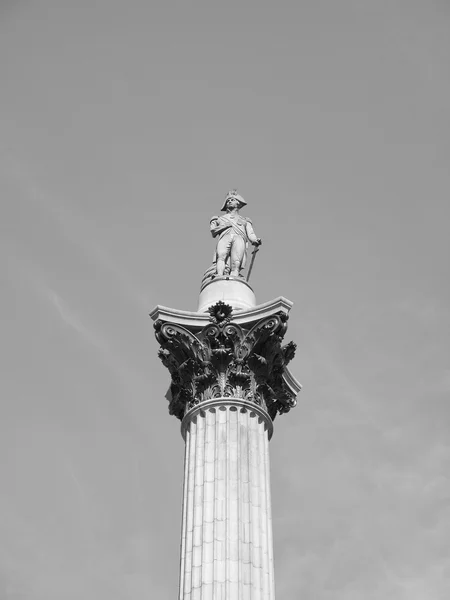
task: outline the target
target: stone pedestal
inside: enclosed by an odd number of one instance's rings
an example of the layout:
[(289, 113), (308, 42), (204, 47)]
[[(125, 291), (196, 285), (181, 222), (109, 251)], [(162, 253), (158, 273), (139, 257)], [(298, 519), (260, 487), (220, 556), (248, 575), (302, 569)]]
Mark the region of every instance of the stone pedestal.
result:
[(201, 290), (199, 297), (198, 312), (200, 313), (207, 312), (209, 308), (219, 301), (221, 301), (229, 305), (235, 310), (247, 310), (256, 306), (256, 300), (252, 287), (242, 278), (235, 278), (228, 276), (218, 277), (203, 284)]
[(280, 297), (272, 302), (234, 313), (232, 307), (220, 301), (209, 307), (209, 315), (157, 307), (150, 315), (155, 321), (156, 336), (161, 347), (158, 355), (171, 374), (171, 386), (168, 394), (169, 412), (181, 420), (181, 431), (186, 443), (183, 503), (179, 600), (275, 600), (268, 446), (276, 415), (288, 412), (296, 403), (295, 399), (301, 387), (286, 367), (295, 353), (295, 343), (281, 345), (287, 329), (288, 313), (292, 303)]

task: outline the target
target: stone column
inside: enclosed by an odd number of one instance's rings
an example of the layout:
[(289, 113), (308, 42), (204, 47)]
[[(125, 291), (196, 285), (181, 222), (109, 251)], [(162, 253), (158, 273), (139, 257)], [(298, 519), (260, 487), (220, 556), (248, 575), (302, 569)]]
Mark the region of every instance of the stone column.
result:
[(169, 411), (181, 420), (181, 431), (186, 443), (184, 479), (179, 600), (271, 600), (275, 598), (269, 467), (269, 443), (273, 430), (273, 420), (278, 413), (288, 412), (296, 403), (295, 398), (301, 387), (287, 369), (287, 364), (294, 354), (295, 344), (281, 345), (287, 326), (289, 304), (284, 299), (247, 311), (240, 311), (233, 320), (231, 307), (220, 301), (210, 308), (210, 323), (204, 317), (157, 307), (151, 316), (155, 321), (156, 336), (161, 346), (159, 355), (172, 377), (169, 393)]
[(186, 415), (182, 426), (186, 441), (181, 554), (180, 600), (225, 600), (229, 598), (247, 600), (274, 600), (274, 582), (268, 444), (272, 421), (265, 411), (239, 399), (224, 398), (212, 401)]

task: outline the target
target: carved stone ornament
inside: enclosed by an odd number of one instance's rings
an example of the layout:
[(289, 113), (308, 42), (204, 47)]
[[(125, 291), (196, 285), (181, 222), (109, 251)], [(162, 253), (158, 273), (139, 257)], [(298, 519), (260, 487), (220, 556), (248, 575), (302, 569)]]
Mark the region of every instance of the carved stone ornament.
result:
[(286, 367), (295, 354), (296, 345), (292, 342), (282, 346), (282, 341), (287, 329), (288, 315), (282, 312), (263, 318), (247, 330), (232, 321), (232, 307), (222, 302), (218, 302), (210, 308), (210, 322), (196, 335), (183, 326), (158, 320), (154, 324), (156, 337), (160, 345), (159, 356), (171, 375), (169, 412), (181, 420), (189, 409), (207, 400), (226, 397), (242, 399), (256, 403), (266, 409), (272, 419), (278, 414), (287, 412), (296, 405), (295, 395), (286, 382), (284, 375)]

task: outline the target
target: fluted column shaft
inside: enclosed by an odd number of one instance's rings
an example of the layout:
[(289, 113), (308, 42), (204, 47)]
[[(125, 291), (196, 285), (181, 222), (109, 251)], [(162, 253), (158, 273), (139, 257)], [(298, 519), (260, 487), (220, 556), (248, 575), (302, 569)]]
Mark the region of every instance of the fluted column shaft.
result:
[(186, 442), (183, 505), (179, 600), (274, 600), (273, 551), (268, 449), (271, 421), (262, 409), (247, 402), (224, 397), (193, 411), (184, 418), (182, 429)]

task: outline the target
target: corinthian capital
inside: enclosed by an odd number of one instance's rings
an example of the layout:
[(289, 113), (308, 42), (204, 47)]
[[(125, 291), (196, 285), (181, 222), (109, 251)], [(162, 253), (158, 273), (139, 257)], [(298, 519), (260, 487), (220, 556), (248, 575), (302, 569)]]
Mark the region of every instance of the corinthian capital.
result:
[(160, 345), (159, 356), (171, 375), (169, 402), (169, 412), (181, 420), (191, 408), (216, 398), (233, 398), (249, 401), (258, 405), (268, 413), (273, 420), (277, 414), (287, 412), (296, 405), (296, 396), (301, 387), (287, 370), (288, 363), (294, 357), (296, 346), (292, 341), (283, 346), (283, 339), (287, 330), (288, 316), (285, 309), (246, 323), (241, 312), (239, 316), (239, 324), (234, 320), (232, 307), (219, 301), (209, 309), (209, 322), (201, 328), (157, 319), (154, 325), (156, 337)]

